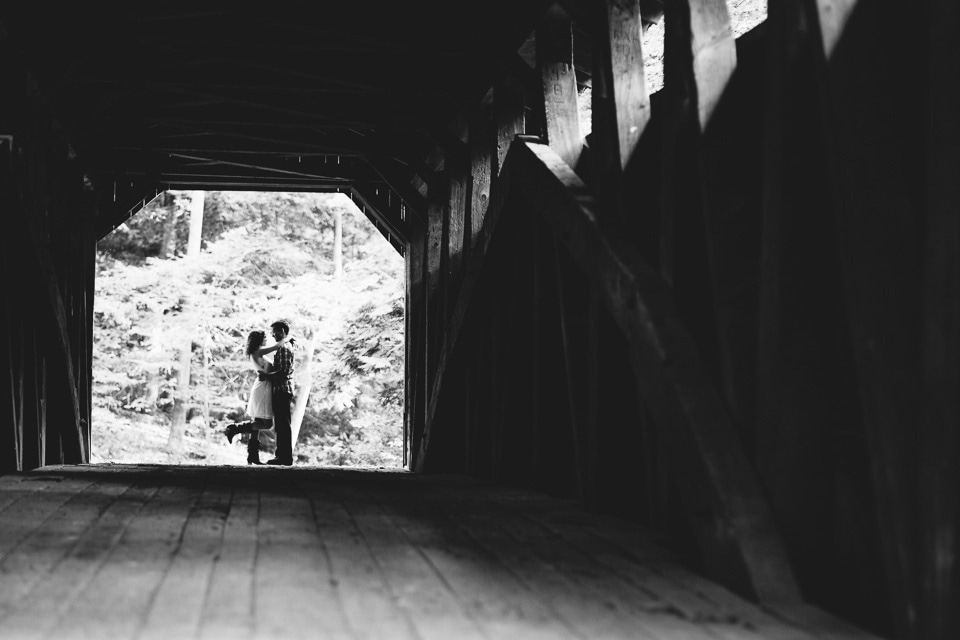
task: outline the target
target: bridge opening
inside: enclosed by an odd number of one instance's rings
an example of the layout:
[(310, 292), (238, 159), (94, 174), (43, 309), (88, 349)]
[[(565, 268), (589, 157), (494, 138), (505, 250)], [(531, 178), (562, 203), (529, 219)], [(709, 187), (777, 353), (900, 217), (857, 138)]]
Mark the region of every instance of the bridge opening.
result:
[[(404, 329), (404, 259), (347, 194), (231, 191), (168, 191), (162, 193), (98, 244), (94, 324), (91, 462), (205, 464), (245, 464), (247, 433), (229, 443), (223, 432), (226, 424), (248, 420), (247, 401), (257, 372), (245, 352), (250, 332), (260, 330), (267, 334), (263, 346), (271, 346), (270, 324), (278, 319), (288, 322), (295, 342), (294, 460), (296, 465), (403, 467)], [(260, 434), (263, 461), (276, 444), (273, 430)]]

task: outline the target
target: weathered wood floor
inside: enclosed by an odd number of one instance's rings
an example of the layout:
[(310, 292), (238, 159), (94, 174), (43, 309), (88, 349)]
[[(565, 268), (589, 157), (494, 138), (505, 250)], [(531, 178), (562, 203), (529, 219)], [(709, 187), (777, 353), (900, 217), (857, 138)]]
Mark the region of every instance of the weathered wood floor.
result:
[(760, 638), (868, 638), (813, 609), (775, 613), (758, 609), (682, 568), (651, 536), (632, 524), (582, 513), (573, 503), (453, 477), (428, 477), (398, 472), (222, 467), (107, 466), (55, 467), (0, 478), (0, 636), (4, 638), (432, 638), (669, 638), (726, 640)]

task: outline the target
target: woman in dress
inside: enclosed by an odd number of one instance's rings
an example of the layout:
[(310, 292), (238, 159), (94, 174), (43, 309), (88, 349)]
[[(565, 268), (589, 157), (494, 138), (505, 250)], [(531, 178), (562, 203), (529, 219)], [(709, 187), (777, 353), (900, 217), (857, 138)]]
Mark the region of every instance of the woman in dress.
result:
[[(247, 422), (230, 424), (226, 427), (225, 434), (230, 444), (235, 436), (241, 433), (249, 433), (247, 464), (259, 465), (259, 431), (272, 428), (273, 424), (272, 397), (271, 381), (267, 380), (260, 380), (258, 376), (251, 387), (246, 412), (253, 419)], [(273, 365), (263, 357), (292, 339), (287, 336), (269, 347), (262, 347), (266, 337), (265, 331), (254, 330), (248, 335), (246, 353), (258, 372), (270, 373)]]

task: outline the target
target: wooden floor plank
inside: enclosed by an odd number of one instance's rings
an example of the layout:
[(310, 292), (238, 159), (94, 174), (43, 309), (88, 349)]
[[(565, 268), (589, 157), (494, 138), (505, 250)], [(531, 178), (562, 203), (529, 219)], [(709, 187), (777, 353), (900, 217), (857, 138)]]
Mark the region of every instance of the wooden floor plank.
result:
[(269, 488), (261, 496), (257, 558), (255, 569), (255, 637), (285, 639), (311, 634), (315, 637), (332, 638), (352, 638), (341, 604), (338, 590), (332, 578), (329, 558), (318, 534), (310, 503), (294, 480), (297, 470), (264, 470), (271, 475)]
[(232, 493), (230, 487), (220, 483), (207, 485), (190, 514), (175, 556), (154, 598), (142, 632), (139, 636), (140, 640), (167, 640), (171, 638), (191, 638), (198, 634), (207, 593), (214, 567), (221, 549), (227, 516), (230, 510)]
[(695, 623), (700, 633), (725, 640), (741, 640), (747, 638), (761, 638), (773, 640), (811, 640), (811, 636), (797, 626), (776, 621), (762, 612), (759, 608), (684, 568), (678, 558), (655, 543), (656, 539), (634, 534), (638, 527), (628, 526), (614, 518), (578, 513), (562, 505), (563, 501), (531, 500), (531, 493), (496, 491), (496, 498), (500, 503), (511, 506), (525, 517), (540, 524), (545, 530), (564, 539), (588, 558), (587, 562), (593, 566), (601, 568), (645, 593), (656, 594), (659, 603), (650, 603), (652, 610), (659, 609), (673, 617)]
[(20, 543), (8, 551), (0, 563), (0, 574), (4, 577), (0, 583), (0, 615), (15, 610), (25, 595), (31, 591), (70, 551), (89, 528), (93, 526), (116, 499), (130, 488), (129, 482), (94, 482), (64, 502), (29, 535), (21, 539)]
[(199, 637), (203, 639), (232, 638), (239, 640), (254, 637), (254, 574), (257, 550), (257, 524), (259, 519), (260, 497), (259, 490), (249, 486), (234, 487), (230, 509), (224, 528), (222, 545), (219, 558), (214, 567), (204, 606)]
[(45, 521), (56, 513), (59, 508), (93, 483), (92, 479), (71, 477), (66, 479), (46, 480), (32, 484), (39, 489), (25, 499), (21, 499), (12, 504), (0, 517), (0, 560), (5, 559), (8, 554), (36, 531)]
[(460, 477), (313, 468), (177, 467), (120, 465), (51, 468), (0, 480), (0, 547), (0, 637), (20, 639), (59, 638), (350, 638), (407, 638), (417, 640), (457, 638), (625, 638), (703, 640), (877, 640), (813, 607), (765, 612), (688, 569), (651, 531), (622, 520), (583, 512), (575, 503)]
[[(529, 503), (519, 510), (503, 507), (497, 491), (491, 493), (480, 492), (482, 502), (478, 509), (489, 520), (498, 522), (515, 545), (528, 550), (542, 563), (552, 566), (581, 592), (588, 593), (606, 603), (612, 608), (632, 617), (635, 624), (653, 637), (673, 638), (679, 636), (692, 639), (713, 640), (724, 637), (711, 629), (704, 611), (695, 607), (680, 608), (670, 591), (662, 592), (627, 579), (618, 571), (612, 571), (598, 565), (596, 559), (561, 530), (547, 526), (532, 516), (538, 509)], [(527, 493), (517, 493), (531, 502), (543, 501), (551, 506), (551, 512), (558, 522), (574, 527), (589, 526), (595, 522), (595, 516), (570, 507), (567, 501), (553, 500)], [(651, 537), (641, 535), (639, 528), (631, 527), (636, 533), (636, 546), (652, 558), (659, 558), (669, 554), (665, 549), (650, 542)], [(606, 522), (607, 526), (625, 526), (622, 522)], [(748, 633), (744, 633), (743, 638), (753, 637)]]
[(513, 572), (541, 597), (555, 611), (583, 636), (591, 638), (623, 638), (637, 635), (654, 640), (669, 638), (671, 634), (661, 629), (656, 631), (647, 616), (637, 616), (633, 610), (641, 600), (633, 597), (626, 601), (616, 593), (590, 579), (596, 575), (582, 571), (576, 575), (559, 567), (556, 558), (568, 555), (570, 550), (557, 547), (549, 541), (539, 544), (532, 550), (506, 530), (500, 516), (492, 519), (488, 504), (461, 498), (444, 509), (445, 514), (460, 526), (462, 530)]
[(556, 612), (544, 604), (537, 593), (494, 557), (468, 537), (456, 531), (454, 525), (436, 509), (435, 504), (439, 499), (433, 487), (413, 492), (383, 485), (377, 487), (376, 498), (393, 523), (428, 560), (437, 573), (462, 602), (466, 603), (487, 632), (493, 637), (552, 638), (586, 638)]
[(475, 617), (443, 581), (420, 551), (403, 536), (399, 535), (395, 526), (370, 494), (358, 488), (354, 478), (349, 482), (331, 483), (333, 489), (348, 509), (349, 513), (386, 576), (390, 590), (397, 596), (397, 603), (415, 623), (420, 636), (426, 640), (442, 640), (455, 637), (467, 640), (489, 637)]
[(89, 528), (65, 557), (50, 573), (46, 574), (22, 600), (17, 609), (0, 618), (0, 626), (8, 636), (25, 640), (43, 638), (53, 629), (66, 611), (86, 588), (138, 512), (157, 492), (158, 486), (133, 486), (110, 505), (103, 513), (93, 527)]
[(109, 557), (81, 594), (63, 615), (49, 636), (64, 639), (133, 638), (142, 627), (154, 595), (177, 551), (189, 513), (199, 497), (199, 492), (192, 485), (164, 485), (136, 516), (117, 543)]
[(318, 530), (331, 558), (331, 570), (340, 592), (345, 614), (354, 637), (374, 639), (381, 638), (414, 639), (419, 637), (411, 616), (398, 605), (399, 596), (391, 590), (387, 576), (356, 523), (341, 501), (325, 487), (328, 483), (314, 480), (301, 484), (310, 499)]

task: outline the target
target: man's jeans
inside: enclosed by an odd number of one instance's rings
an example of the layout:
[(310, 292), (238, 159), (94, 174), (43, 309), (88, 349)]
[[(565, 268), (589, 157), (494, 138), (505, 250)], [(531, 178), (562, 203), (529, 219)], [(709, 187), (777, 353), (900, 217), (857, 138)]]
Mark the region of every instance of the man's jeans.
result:
[(277, 436), (276, 459), (285, 462), (292, 462), (291, 421), (292, 395), (284, 391), (275, 391), (272, 395), (272, 401), (274, 417), (274, 426)]

